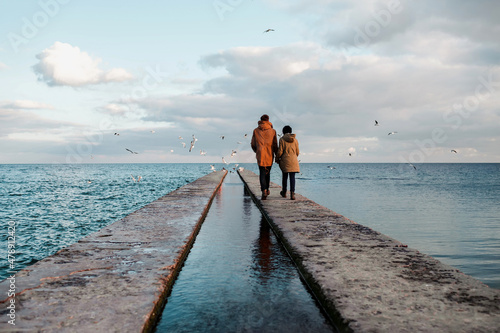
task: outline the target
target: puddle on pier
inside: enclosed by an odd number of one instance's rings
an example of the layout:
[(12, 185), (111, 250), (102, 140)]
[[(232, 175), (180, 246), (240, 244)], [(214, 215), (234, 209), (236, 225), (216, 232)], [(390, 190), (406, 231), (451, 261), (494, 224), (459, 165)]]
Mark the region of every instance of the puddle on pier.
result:
[(331, 332), (335, 330), (327, 321), (300, 279), (296, 268), (281, 246), (259, 210), (245, 190), (238, 175), (228, 174), (215, 198), (189, 255), (175, 283), (155, 332)]

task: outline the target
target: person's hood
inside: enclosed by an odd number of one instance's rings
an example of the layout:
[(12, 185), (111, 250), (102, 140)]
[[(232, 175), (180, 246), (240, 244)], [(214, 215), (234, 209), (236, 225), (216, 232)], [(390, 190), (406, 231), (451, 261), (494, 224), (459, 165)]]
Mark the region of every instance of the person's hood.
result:
[(272, 123), (268, 121), (258, 121), (258, 125), (259, 129), (263, 130), (267, 130), (273, 128)]
[(283, 134), (283, 139), (287, 142), (294, 142), (295, 138), (295, 134), (287, 133), (284, 136)]

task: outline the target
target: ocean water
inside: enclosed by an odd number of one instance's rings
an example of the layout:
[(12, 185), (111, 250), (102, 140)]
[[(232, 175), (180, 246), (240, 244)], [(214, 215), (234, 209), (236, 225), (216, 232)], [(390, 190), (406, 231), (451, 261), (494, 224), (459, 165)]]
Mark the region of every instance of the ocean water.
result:
[[(359, 223), (381, 232), (457, 268), (495, 288), (500, 288), (500, 164), (420, 164), (416, 169), (406, 164), (301, 164), (301, 174), (297, 175), (297, 192)], [(15, 269), (19, 270), (77, 241), (83, 237), (119, 219), (183, 185), (211, 172), (209, 163), (197, 164), (82, 164), (60, 165), (0, 165), (0, 220), (4, 229), (0, 234), (0, 256), (0, 280), (8, 276), (7, 243), (9, 222), (16, 224), (16, 256)], [(281, 184), (281, 174), (276, 164), (272, 169), (271, 181)], [(257, 173), (258, 169), (254, 163), (240, 165)], [(133, 177), (143, 176), (141, 182), (134, 182)], [(216, 164), (218, 170), (223, 164)]]

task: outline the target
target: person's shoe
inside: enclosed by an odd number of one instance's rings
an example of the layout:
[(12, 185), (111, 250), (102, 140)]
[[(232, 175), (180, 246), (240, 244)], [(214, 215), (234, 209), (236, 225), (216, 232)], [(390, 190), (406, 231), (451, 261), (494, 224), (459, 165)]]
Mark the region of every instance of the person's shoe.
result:
[(267, 192), (265, 189), (263, 192), (262, 190), (262, 195), (261, 200), (266, 200), (267, 198)]
[(284, 198), (286, 198), (286, 191), (280, 191), (280, 195)]
[(294, 192), (290, 192), (290, 198), (291, 200), (295, 200), (295, 196)]

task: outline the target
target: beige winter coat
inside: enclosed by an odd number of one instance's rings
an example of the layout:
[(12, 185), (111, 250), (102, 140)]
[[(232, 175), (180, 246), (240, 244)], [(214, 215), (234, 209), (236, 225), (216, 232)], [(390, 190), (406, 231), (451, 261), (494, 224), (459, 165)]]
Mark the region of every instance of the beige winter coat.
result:
[(274, 157), (278, 147), (277, 144), (276, 132), (269, 121), (259, 121), (258, 126), (253, 132), (251, 143), (251, 147), (256, 154), (256, 158), (259, 166), (272, 166), (274, 159)]
[(300, 172), (299, 162), (298, 161), (299, 149), (299, 145), (297, 139), (295, 138), (295, 134), (287, 133), (279, 140), (279, 146), (278, 151), (276, 155), (276, 162), (279, 163), (280, 169), (284, 172)]

